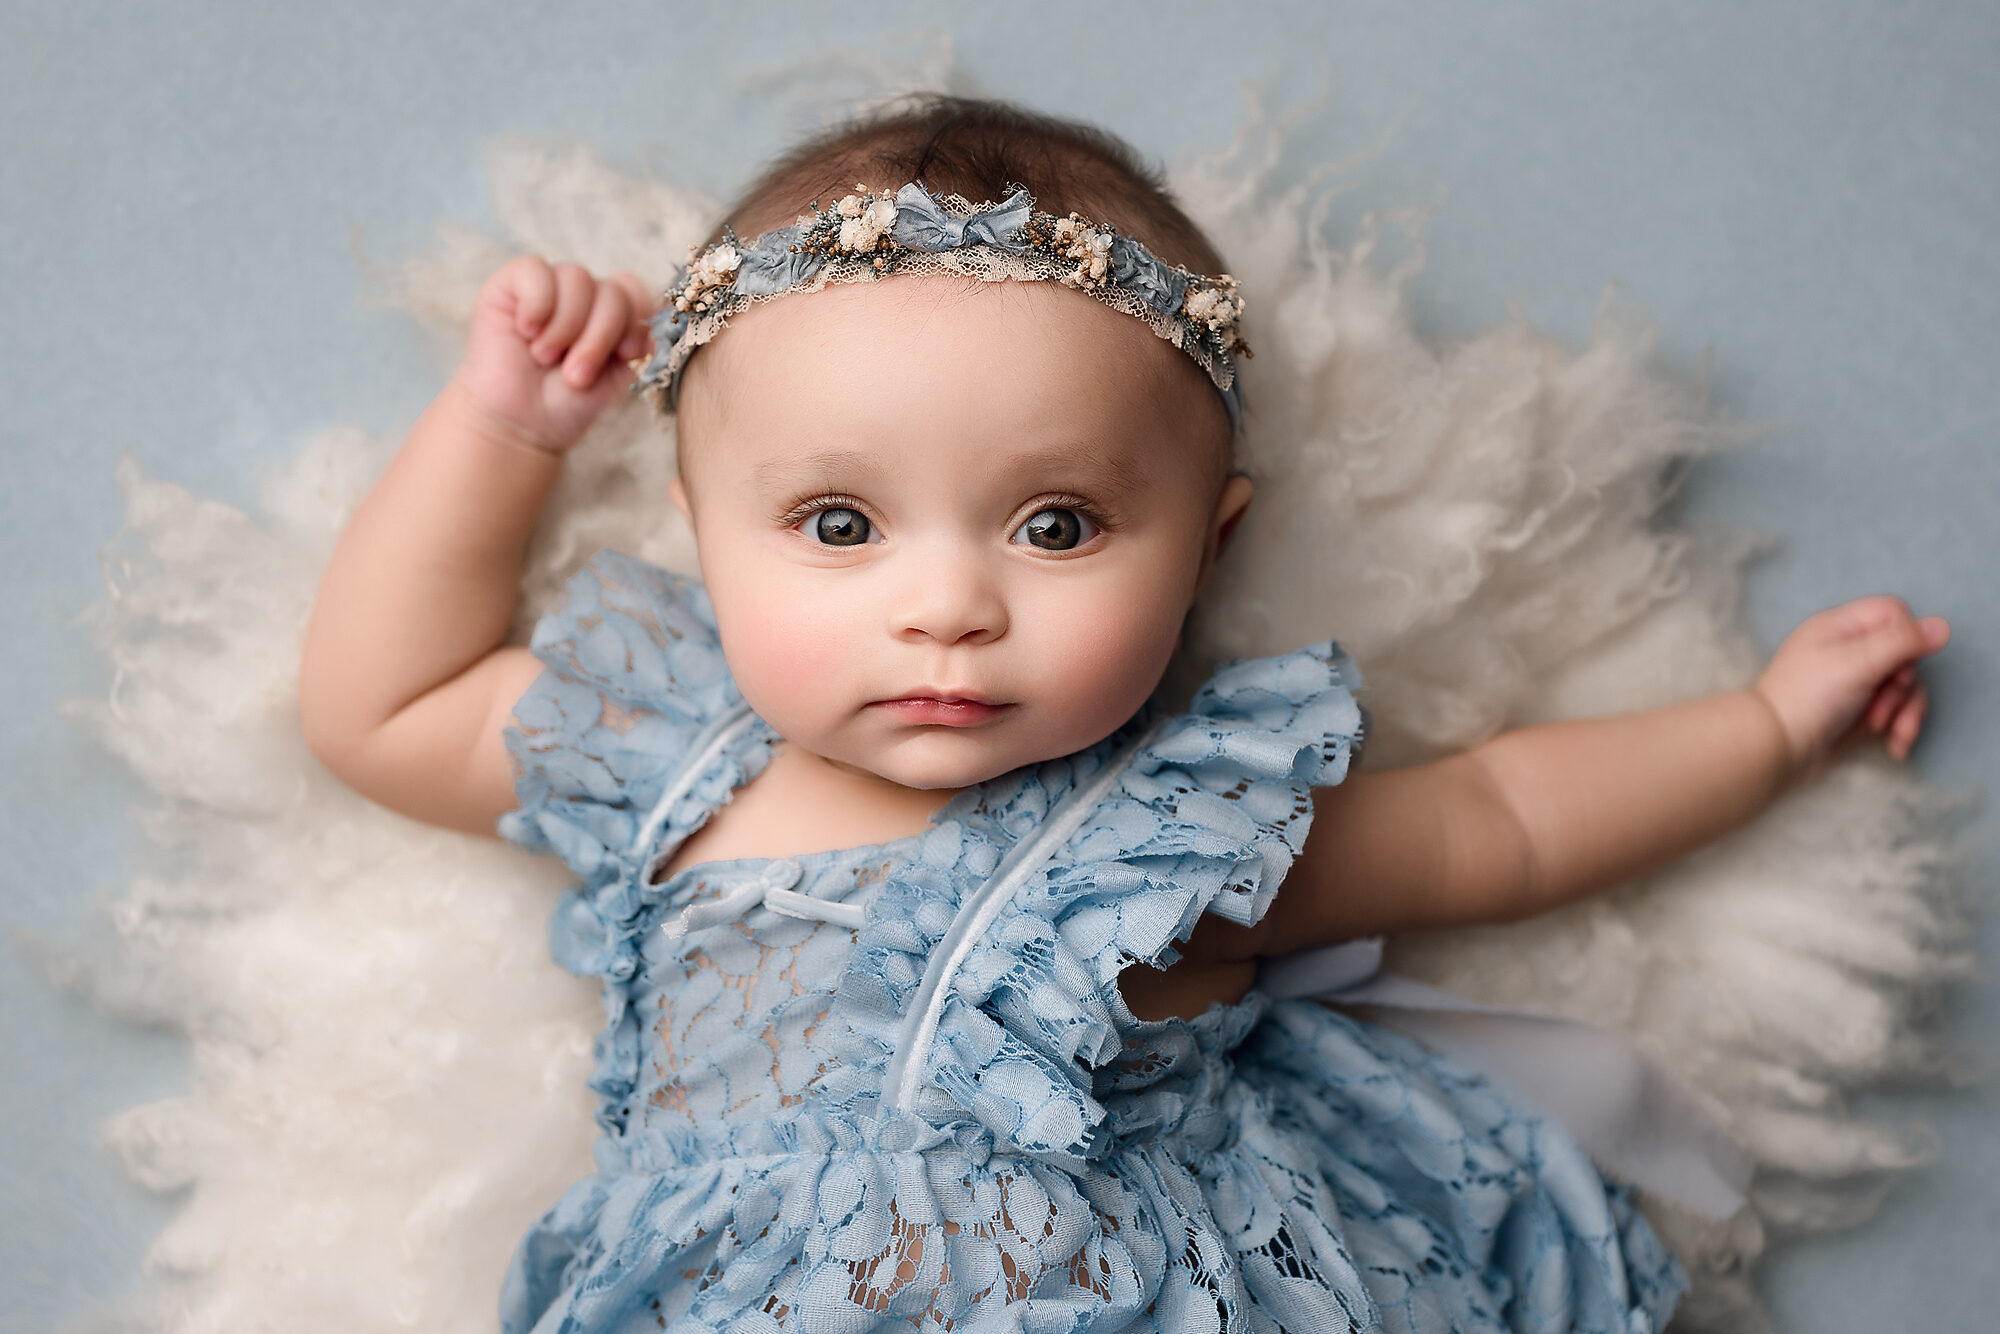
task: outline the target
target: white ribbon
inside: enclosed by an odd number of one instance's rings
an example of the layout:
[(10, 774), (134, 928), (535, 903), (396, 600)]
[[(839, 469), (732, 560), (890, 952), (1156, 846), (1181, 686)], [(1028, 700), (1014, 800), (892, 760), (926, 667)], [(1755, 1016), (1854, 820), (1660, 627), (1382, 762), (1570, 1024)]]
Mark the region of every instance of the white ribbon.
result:
[(1482, 1004), (1381, 970), (1382, 940), (1370, 938), (1266, 961), (1256, 985), (1274, 999), (1307, 998), (1339, 1004), (1371, 1007), (1371, 1019), (1469, 1063), (1523, 1102), (1556, 1118), (1599, 1163), (1621, 1178), (1709, 1217), (1726, 1218), (1743, 1206), (1754, 1163), (1728, 1133), (1704, 1097), (1669, 1073), (1620, 1034), (1579, 1021)]
[(789, 918), (822, 921), (851, 928), (862, 926), (866, 912), (863, 906), (817, 899), (792, 889), (804, 875), (799, 863), (787, 857), (771, 862), (759, 876), (718, 899), (688, 906), (661, 928), (667, 938), (677, 940), (692, 932), (735, 920), (760, 905)]
[(634, 858), (653, 852), (647, 867), (648, 879), (680, 844), (680, 838), (662, 849), (653, 846), (669, 820), (674, 808), (706, 774), (713, 763), (756, 719), (747, 703), (740, 703), (703, 730), (690, 745), (696, 756), (663, 792), (636, 833), (630, 848)]

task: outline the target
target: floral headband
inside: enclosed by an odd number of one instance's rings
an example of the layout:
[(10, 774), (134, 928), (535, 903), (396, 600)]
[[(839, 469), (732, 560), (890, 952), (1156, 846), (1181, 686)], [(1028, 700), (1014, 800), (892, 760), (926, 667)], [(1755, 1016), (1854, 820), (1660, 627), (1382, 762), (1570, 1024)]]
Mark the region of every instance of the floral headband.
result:
[(951, 273), (986, 280), (1058, 281), (1138, 318), (1200, 365), (1222, 396), (1233, 427), (1241, 417), (1235, 357), (1252, 355), (1237, 330), (1244, 304), (1230, 275), (1205, 276), (1160, 261), (1136, 240), (1072, 213), (1062, 219), (1038, 210), (1026, 188), (1012, 184), (1003, 200), (975, 205), (956, 195), (936, 196), (914, 182), (888, 195), (862, 185), (827, 209), (815, 204), (791, 226), (766, 232), (745, 246), (727, 227), (720, 241), (692, 251), (650, 324), (655, 351), (636, 366), (639, 391), (663, 414), (674, 410), (681, 372), (693, 351), (716, 336), (732, 315), (751, 304), (827, 285), (881, 278), (896, 273)]

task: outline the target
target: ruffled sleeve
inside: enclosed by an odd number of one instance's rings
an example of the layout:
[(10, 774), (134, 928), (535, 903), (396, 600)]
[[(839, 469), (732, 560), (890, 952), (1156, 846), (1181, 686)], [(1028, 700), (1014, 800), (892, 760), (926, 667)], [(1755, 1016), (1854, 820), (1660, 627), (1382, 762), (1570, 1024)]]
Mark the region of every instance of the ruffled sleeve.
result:
[[(707, 596), (696, 582), (607, 550), (592, 558), (569, 582), (560, 601), (538, 624), (530, 648), (547, 668), (518, 702), (505, 740), (514, 763), (518, 808), (499, 821), (500, 834), (528, 850), (558, 854), (583, 881), (559, 912), (555, 937), (558, 960), (578, 972), (605, 972), (623, 922), (636, 912), (648, 864), (683, 840), (767, 761), (772, 736), (747, 709), (727, 670)], [(709, 744), (732, 719), (745, 723), (718, 751)], [(705, 751), (714, 751), (699, 774), (686, 771)], [(671, 792), (671, 809), (659, 809)]]
[[(1341, 782), (1363, 738), (1364, 718), (1354, 692), (1360, 674), (1338, 646), (1328, 642), (1279, 657), (1228, 665), (1198, 694), (1188, 712), (1135, 735), (1131, 730), (1072, 761), (1065, 788), (1103, 792), (1081, 824), (1005, 904), (936, 994), (935, 1041), (904, 1058), (924, 1071), (922, 1105), (910, 1108), (935, 1121), (968, 1114), (1009, 1147), (1073, 1167), (1104, 1149), (1106, 1109), (1092, 1094), (1093, 1072), (1121, 1054), (1117, 975), (1136, 962), (1165, 967), (1204, 911), (1247, 925), (1261, 919), (1304, 841), (1312, 819), (1311, 789)], [(843, 987), (870, 1001), (850, 1011), (850, 1021), (869, 1030), (869, 1016), (897, 1014), (902, 1026), (872, 1025), (885, 1048), (905, 1038), (909, 1001), (925, 999), (918, 984), (947, 929), (921, 875), (891, 885), (864, 928)], [(1090, 771), (1111, 762), (1122, 766), (1114, 776)]]

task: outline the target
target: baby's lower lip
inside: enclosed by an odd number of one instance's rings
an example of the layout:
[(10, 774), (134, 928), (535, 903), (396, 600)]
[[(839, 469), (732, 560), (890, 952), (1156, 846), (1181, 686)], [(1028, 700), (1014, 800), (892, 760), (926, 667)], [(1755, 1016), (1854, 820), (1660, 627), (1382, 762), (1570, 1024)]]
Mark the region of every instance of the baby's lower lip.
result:
[(964, 727), (974, 726), (997, 717), (1013, 706), (1006, 704), (996, 704), (964, 699), (944, 699), (929, 697), (907, 697), (877, 702), (876, 707), (884, 709), (901, 720), (908, 723)]

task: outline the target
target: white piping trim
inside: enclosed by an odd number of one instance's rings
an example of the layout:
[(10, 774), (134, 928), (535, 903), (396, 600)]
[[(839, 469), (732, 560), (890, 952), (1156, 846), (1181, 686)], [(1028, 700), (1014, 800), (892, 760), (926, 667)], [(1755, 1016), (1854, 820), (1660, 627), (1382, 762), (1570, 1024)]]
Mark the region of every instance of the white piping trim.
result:
[[(715, 758), (755, 720), (748, 703), (743, 703), (710, 725), (696, 743), (700, 748), (694, 761), (684, 768), (655, 804), (629, 849), (634, 858), (649, 854), (653, 842), (668, 819), (672, 810), (704, 776)], [(653, 867), (647, 866), (648, 875)]]
[(1072, 790), (1033, 837), (1014, 846), (986, 882), (963, 905), (937, 947), (913, 1000), (895, 1051), (885, 1071), (882, 1110), (908, 1109), (924, 1083), (924, 1062), (911, 1059), (932, 1047), (947, 994), (946, 987), (974, 946), (1031, 875), (1074, 834), (1092, 810), (1121, 779), (1127, 762), (1160, 731), (1162, 724), (1153, 725), (1106, 760), (1104, 768), (1085, 788)]

